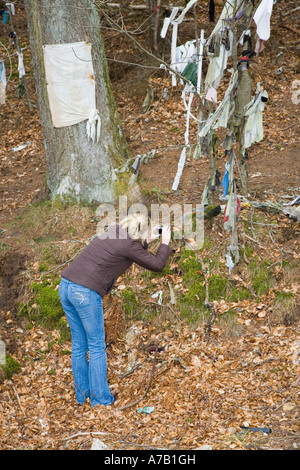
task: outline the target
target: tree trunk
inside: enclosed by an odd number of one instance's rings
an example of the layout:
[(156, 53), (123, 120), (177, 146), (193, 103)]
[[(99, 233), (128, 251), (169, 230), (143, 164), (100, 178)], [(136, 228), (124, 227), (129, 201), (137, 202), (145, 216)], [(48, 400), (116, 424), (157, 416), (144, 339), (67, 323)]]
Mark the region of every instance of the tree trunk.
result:
[[(119, 167), (128, 155), (128, 150), (121, 126), (111, 86), (100, 27), (100, 20), (98, 12), (94, 4), (89, 0), (55, 0), (50, 2), (46, 0), (24, 0), (35, 80), (48, 169), (47, 176), (47, 182), (53, 198), (58, 196), (65, 201), (72, 200), (84, 202), (114, 202), (117, 195), (116, 187), (120, 187), (117, 182), (112, 181), (112, 171), (114, 167)], [(96, 87), (96, 106), (101, 117), (101, 135), (98, 144), (88, 139), (86, 132), (86, 120), (72, 126), (53, 128), (46, 83), (43, 50), (42, 46), (47, 45), (72, 43), (86, 40), (91, 44), (92, 58)]]

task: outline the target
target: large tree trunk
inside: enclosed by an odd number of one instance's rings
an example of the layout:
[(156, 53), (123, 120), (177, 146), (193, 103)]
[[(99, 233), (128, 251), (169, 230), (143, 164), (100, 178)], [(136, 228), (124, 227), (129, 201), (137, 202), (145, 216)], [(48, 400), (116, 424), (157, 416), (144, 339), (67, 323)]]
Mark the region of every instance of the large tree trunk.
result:
[[(53, 198), (58, 196), (65, 200), (73, 200), (91, 202), (113, 202), (117, 196), (116, 183), (112, 181), (112, 169), (119, 166), (129, 154), (122, 130), (111, 87), (100, 27), (100, 19), (97, 9), (90, 0), (38, 0), (24, 0), (27, 19), (33, 66), (37, 92), (41, 123), (43, 131), (47, 163), (48, 167), (47, 182)], [(72, 42), (87, 41), (91, 43), (92, 57), (96, 86), (96, 105), (101, 117), (101, 136), (98, 143), (94, 143), (86, 137), (86, 121), (67, 127), (53, 128), (45, 77), (45, 70), (43, 52), (43, 45), (74, 43)]]

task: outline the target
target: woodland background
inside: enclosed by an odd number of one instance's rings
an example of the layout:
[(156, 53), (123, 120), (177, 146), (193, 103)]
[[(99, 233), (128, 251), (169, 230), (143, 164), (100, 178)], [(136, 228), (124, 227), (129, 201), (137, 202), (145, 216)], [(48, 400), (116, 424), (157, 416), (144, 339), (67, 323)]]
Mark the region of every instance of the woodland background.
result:
[[(97, 227), (96, 207), (74, 204), (63, 205), (49, 200), (46, 185), (46, 166), (40, 122), (36, 105), (30, 112), (25, 94), (21, 99), (15, 51), (9, 37), (9, 26), (0, 24), (0, 39), (12, 57), (12, 73), (8, 84), (6, 102), (0, 109), (1, 167), (0, 194), (1, 231), (0, 236), (0, 337), (6, 348), (6, 366), (0, 369), (0, 449), (90, 449), (94, 438), (100, 439), (111, 449), (195, 449), (207, 444), (216, 450), (294, 449), (299, 447), (299, 265), (299, 224), (281, 213), (244, 207), (239, 215), (238, 228), (241, 259), (229, 277), (224, 254), (228, 239), (222, 215), (205, 222), (205, 242), (200, 257), (208, 271), (205, 278), (199, 259), (181, 243), (173, 241), (171, 259), (162, 274), (153, 274), (135, 266), (118, 281), (112, 293), (105, 300), (109, 382), (119, 398), (114, 406), (96, 410), (76, 406), (72, 380), (69, 331), (61, 311), (57, 291), (60, 270), (93, 236)], [(171, 190), (184, 137), (186, 113), (181, 98), (182, 85), (172, 88), (169, 73), (157, 69), (157, 63), (134, 46), (126, 35), (113, 30), (103, 15), (103, 30), (112, 83), (120, 115), (132, 156), (155, 150), (155, 158), (140, 168), (139, 183), (144, 202), (199, 203), (208, 173), (208, 159), (188, 159), (177, 193)], [(300, 57), (299, 12), (288, 14), (298, 3), (291, 0), (274, 4), (270, 38), (261, 54), (251, 59), (250, 68), (254, 86), (262, 80), (270, 98), (264, 112), (264, 140), (249, 149), (249, 198), (253, 201), (289, 202), (300, 193), (299, 100), (293, 100), (294, 84), (300, 77)], [(14, 21), (17, 35), (24, 52), (27, 83), (31, 100), (35, 105), (35, 91), (23, 4), (17, 1)], [(145, 11), (123, 8), (108, 11), (116, 21), (122, 15), (129, 30), (136, 31), (140, 42), (146, 46), (150, 40)], [(204, 28), (206, 37), (214, 26), (209, 22), (207, 2), (199, 1), (197, 7), (198, 26)], [(194, 39), (194, 17), (189, 15), (180, 29), (180, 41)], [(217, 316), (212, 319), (203, 305), (207, 286)], [(142, 112), (143, 101), (150, 86), (152, 103), (146, 112)], [(243, 430), (241, 426), (271, 428), (271, 434)], [(223, 173), (226, 160), (220, 148), (217, 155), (218, 169)], [(160, 290), (164, 293), (161, 306), (152, 295)], [(171, 47), (167, 42), (161, 46), (166, 58)], [(196, 138), (196, 124), (191, 123), (191, 140)], [(139, 412), (142, 407), (153, 407), (151, 413)], [(223, 6), (220, 1), (216, 6), (216, 19)], [(1, 48), (1, 59), (7, 52)]]

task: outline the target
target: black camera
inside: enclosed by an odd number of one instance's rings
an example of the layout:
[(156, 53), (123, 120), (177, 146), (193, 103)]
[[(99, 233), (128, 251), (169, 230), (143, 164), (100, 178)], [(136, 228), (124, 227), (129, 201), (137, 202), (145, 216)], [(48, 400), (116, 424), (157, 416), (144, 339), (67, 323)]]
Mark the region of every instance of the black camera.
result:
[(158, 232), (160, 234), (162, 234), (162, 227), (159, 227)]

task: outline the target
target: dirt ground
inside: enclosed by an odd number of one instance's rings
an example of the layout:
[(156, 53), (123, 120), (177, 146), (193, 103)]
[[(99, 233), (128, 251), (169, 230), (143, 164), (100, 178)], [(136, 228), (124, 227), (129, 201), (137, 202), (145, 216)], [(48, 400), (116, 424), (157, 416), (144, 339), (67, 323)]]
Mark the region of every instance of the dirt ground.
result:
[[(22, 235), (19, 221), (26, 213), (27, 208), (47, 199), (45, 154), (32, 73), (24, 12), (20, 3), (15, 20), (15, 28), (21, 43), (28, 47), (24, 52), (29, 93), (35, 108), (31, 112), (25, 97), (18, 99), (18, 79), (15, 70), (8, 84), (6, 104), (0, 107), (1, 169), (0, 191), (1, 247), (1, 300), (1, 336), (9, 353), (22, 363), (22, 370), (0, 385), (0, 449), (90, 449), (94, 438), (100, 439), (111, 449), (195, 449), (207, 444), (216, 450), (299, 449), (299, 375), (299, 320), (290, 325), (277, 323), (270, 326), (268, 298), (258, 304), (245, 301), (240, 307), (238, 323), (243, 333), (232, 339), (225, 328), (216, 325), (207, 344), (202, 327), (191, 331), (182, 323), (174, 328), (173, 322), (177, 314), (164, 320), (163, 324), (137, 322), (135, 341), (130, 346), (121, 334), (124, 328), (123, 313), (118, 296), (106, 299), (106, 320), (108, 347), (109, 381), (119, 393), (116, 405), (93, 411), (87, 403), (83, 408), (75, 405), (70, 358), (65, 352), (71, 345), (60, 346), (58, 331), (50, 332), (37, 325), (29, 330), (24, 329), (16, 314), (18, 304), (27, 293), (25, 285), (33, 272), (36, 259), (34, 226)], [(109, 61), (112, 83), (123, 127), (132, 155), (143, 154), (155, 149), (155, 159), (140, 168), (140, 184), (165, 202), (199, 203), (208, 174), (208, 160), (189, 157), (184, 168), (178, 191), (171, 191), (184, 138), (186, 115), (181, 96), (182, 86), (172, 89), (170, 75), (161, 71), (124, 64), (140, 61), (149, 65), (154, 65), (144, 54), (136, 51), (125, 37), (105, 27), (104, 33), (107, 56), (122, 62)], [(260, 55), (252, 58), (250, 66), (254, 89), (261, 80), (270, 97), (264, 112), (264, 140), (249, 149), (249, 198), (261, 201), (288, 202), (300, 193), (300, 133), (299, 114), (300, 98), (294, 85), (300, 78), (299, 33), (294, 25), (300, 23), (299, 13), (282, 17), (298, 3), (291, 1), (275, 4), (272, 20), (271, 38)], [(279, 218), (280, 234), (276, 240), (299, 264), (299, 224)], [(208, 36), (211, 28), (205, 6), (201, 1), (198, 8), (199, 27), (205, 27)], [(261, 258), (270, 250), (277, 263), (281, 253), (269, 239), (260, 249)], [(182, 26), (180, 41), (193, 39), (193, 18)], [(143, 101), (149, 84), (154, 94), (152, 105), (146, 113), (141, 112)], [(141, 22), (141, 17), (129, 11), (123, 13), (132, 28)], [(217, 165), (223, 177), (226, 160), (219, 145), (217, 156)], [(271, 428), (271, 434), (241, 430), (241, 426)], [(47, 225), (56, 224), (60, 242), (68, 237), (54, 217)], [(197, 124), (192, 120), (190, 130), (190, 143), (196, 143)], [(299, 283), (294, 280), (283, 286), (299, 295)], [(220, 223), (215, 226), (216, 244), (223, 242)], [(134, 407), (128, 405), (143, 395), (150, 382), (148, 395)], [(7, 36), (8, 27), (0, 24), (0, 41)], [(84, 237), (93, 235), (94, 225), (88, 223)], [(77, 220), (91, 214), (78, 208)], [(161, 348), (156, 358), (151, 348), (153, 342)], [(153, 405), (155, 411), (148, 413), (136, 410)], [(136, 369), (129, 370), (131, 353), (135, 358)], [(157, 286), (166, 285), (166, 280), (156, 278)], [(227, 307), (221, 302), (217, 307), (221, 313)], [(168, 91), (168, 101), (162, 96), (165, 87)], [(70, 212), (67, 221), (71, 224), (74, 213)], [(6, 55), (0, 44), (0, 59)]]

